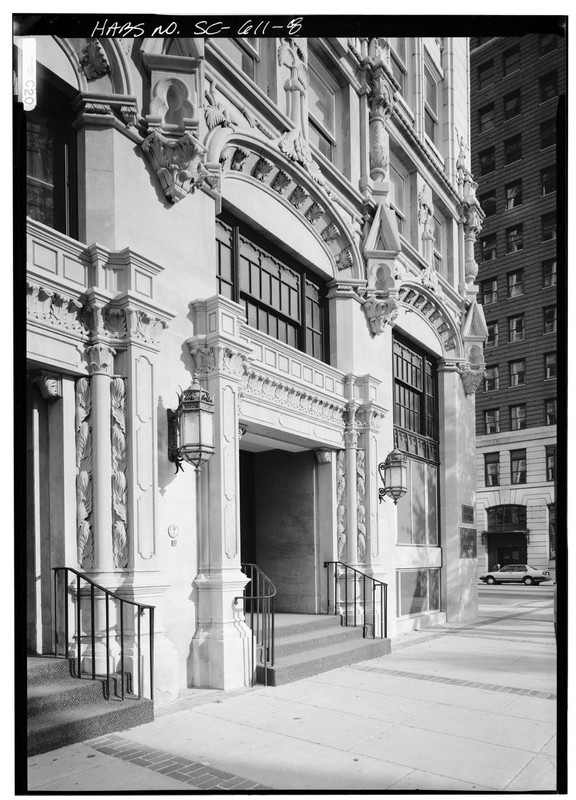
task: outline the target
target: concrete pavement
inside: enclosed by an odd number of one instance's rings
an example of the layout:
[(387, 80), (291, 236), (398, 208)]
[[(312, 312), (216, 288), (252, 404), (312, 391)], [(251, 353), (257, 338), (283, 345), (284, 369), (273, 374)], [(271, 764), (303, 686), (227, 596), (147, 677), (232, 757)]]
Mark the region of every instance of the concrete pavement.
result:
[(276, 688), (257, 687), (230, 693), (207, 690), (189, 690), (175, 703), (158, 711), (155, 722), (28, 759), (29, 791), (67, 792), (116, 791), (267, 791), (271, 790), (426, 791), (554, 791), (556, 787), (556, 655), (550, 590), (524, 588), (512, 597), (505, 588), (482, 605), (480, 621), (472, 625), (442, 627), (404, 635), (394, 642), (392, 654)]

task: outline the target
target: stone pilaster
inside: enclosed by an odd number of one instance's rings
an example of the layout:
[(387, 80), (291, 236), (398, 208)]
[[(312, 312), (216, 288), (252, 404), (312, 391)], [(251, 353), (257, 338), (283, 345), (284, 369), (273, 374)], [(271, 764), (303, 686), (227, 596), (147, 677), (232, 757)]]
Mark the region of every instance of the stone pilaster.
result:
[(247, 579), (241, 569), (240, 552), (239, 487), (239, 418), (238, 407), (242, 380), (251, 350), (239, 337), (239, 327), (245, 316), (241, 306), (218, 296), (192, 303), (196, 335), (187, 341), (194, 364), (194, 371), (202, 385), (210, 392), (214, 401), (214, 435), (215, 453), (197, 474), (196, 483), (197, 498), (198, 570), (194, 583), (196, 590), (196, 629), (192, 642), (193, 685), (227, 690), (251, 684), (253, 666), (250, 662), (252, 633), (245, 623), (240, 602)]

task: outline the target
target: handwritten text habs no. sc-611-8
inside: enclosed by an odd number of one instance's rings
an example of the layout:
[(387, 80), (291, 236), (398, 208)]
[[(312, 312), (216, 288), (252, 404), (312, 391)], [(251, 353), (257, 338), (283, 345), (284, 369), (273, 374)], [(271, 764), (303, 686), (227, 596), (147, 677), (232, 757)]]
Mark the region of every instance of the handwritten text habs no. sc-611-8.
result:
[[(230, 25), (221, 20), (213, 20), (200, 19), (190, 24), (187, 19), (187, 35), (200, 36), (213, 36), (226, 35), (229, 31), (232, 36), (240, 37), (249, 35), (261, 37), (275, 35), (279, 30), (289, 36), (296, 36), (302, 28), (303, 17), (296, 17), (283, 24), (273, 24), (271, 20), (262, 19), (256, 20), (248, 19), (237, 25)], [(105, 19), (102, 23), (99, 19), (91, 32), (91, 37), (129, 37), (137, 38), (143, 36), (180, 36), (179, 23), (175, 20), (166, 25), (153, 27), (145, 22), (126, 22), (121, 24), (113, 20)]]

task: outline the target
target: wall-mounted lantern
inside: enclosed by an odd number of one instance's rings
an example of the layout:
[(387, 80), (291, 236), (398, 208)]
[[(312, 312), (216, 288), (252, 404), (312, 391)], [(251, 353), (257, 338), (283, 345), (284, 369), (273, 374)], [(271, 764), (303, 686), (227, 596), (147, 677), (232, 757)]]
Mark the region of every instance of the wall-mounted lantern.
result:
[(407, 456), (398, 449), (395, 449), (390, 452), (385, 461), (380, 463), (378, 466), (383, 485), (379, 490), (379, 501), (382, 501), (387, 495), (393, 498), (395, 504), (407, 491)]
[(185, 461), (193, 465), (198, 471), (204, 462), (208, 460), (215, 452), (213, 414), (214, 416), (214, 403), (209, 393), (200, 386), (196, 376), (191, 386), (179, 395), (179, 404), (175, 411), (168, 409), (168, 459), (176, 464), (176, 473), (182, 468), (182, 462)]

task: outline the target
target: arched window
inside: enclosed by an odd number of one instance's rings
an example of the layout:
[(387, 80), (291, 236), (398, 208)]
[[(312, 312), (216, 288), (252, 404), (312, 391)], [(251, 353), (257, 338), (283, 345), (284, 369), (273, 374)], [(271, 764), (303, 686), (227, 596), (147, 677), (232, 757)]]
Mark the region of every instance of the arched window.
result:
[(527, 525), (526, 510), (526, 506), (516, 505), (502, 505), (487, 509), (487, 527), (489, 532), (498, 532), (502, 533), (522, 530), (526, 530)]

